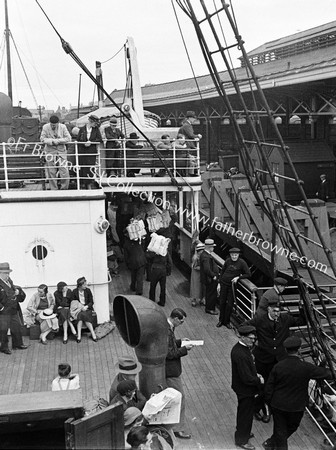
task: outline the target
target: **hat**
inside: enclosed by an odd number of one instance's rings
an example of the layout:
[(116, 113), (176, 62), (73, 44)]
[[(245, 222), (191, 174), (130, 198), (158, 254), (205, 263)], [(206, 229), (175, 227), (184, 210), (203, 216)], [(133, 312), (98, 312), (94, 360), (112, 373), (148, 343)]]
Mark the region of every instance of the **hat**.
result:
[(132, 391), (136, 389), (136, 384), (134, 380), (122, 380), (117, 386), (117, 390), (120, 395), (125, 395), (128, 391)]
[(118, 122), (117, 118), (115, 117), (111, 117), (110, 119), (110, 123), (112, 123), (117, 124)]
[(196, 246), (196, 250), (200, 250), (205, 248), (205, 245), (204, 244), (200, 242), (200, 244), (199, 242)]
[(138, 408), (134, 407), (128, 407), (124, 413), (124, 425), (127, 426), (133, 423), (136, 419), (142, 415), (142, 413)]
[(279, 299), (277, 295), (275, 295), (275, 296), (268, 299), (268, 306), (272, 306), (279, 305)]
[(301, 339), (297, 336), (290, 336), (292, 337), (288, 337), (283, 343), (284, 347), (287, 349), (299, 349), (301, 346)]
[(55, 115), (51, 115), (49, 119), (49, 122), (55, 124), (59, 122), (59, 117)]
[(12, 272), (12, 270), (11, 270), (8, 262), (3, 262), (5, 263), (0, 263), (0, 272)]
[(186, 112), (186, 116), (187, 118), (191, 117), (196, 118), (196, 113), (193, 111), (188, 111)]
[(274, 277), (274, 284), (278, 285), (287, 286), (288, 283), (286, 279), (280, 277), (276, 277), (275, 279)]
[(216, 244), (215, 244), (213, 239), (206, 239), (204, 243), (206, 246), (216, 246)]
[(238, 248), (231, 248), (229, 251), (230, 255), (232, 253), (239, 253), (242, 251)]
[(139, 137), (135, 132), (131, 132), (133, 133), (130, 133), (130, 139), (139, 139)]
[(90, 115), (88, 118), (88, 119), (97, 123), (99, 123), (99, 119), (98, 116), (94, 115)]
[(320, 177), (325, 177), (326, 179), (326, 174), (321, 174)]
[(255, 333), (256, 332), (256, 328), (254, 326), (248, 325), (245, 325), (241, 326), (237, 329), (238, 333), (242, 336), (246, 336), (251, 333)]
[(56, 314), (54, 313), (52, 308), (48, 308), (40, 312), (39, 317), (42, 319), (52, 319), (56, 317)]
[(119, 371), (119, 373), (130, 374), (130, 375), (139, 373), (141, 371), (142, 367), (141, 363), (137, 362), (136, 360), (131, 357), (125, 356), (127, 357), (123, 356), (118, 358), (118, 362), (116, 366)]

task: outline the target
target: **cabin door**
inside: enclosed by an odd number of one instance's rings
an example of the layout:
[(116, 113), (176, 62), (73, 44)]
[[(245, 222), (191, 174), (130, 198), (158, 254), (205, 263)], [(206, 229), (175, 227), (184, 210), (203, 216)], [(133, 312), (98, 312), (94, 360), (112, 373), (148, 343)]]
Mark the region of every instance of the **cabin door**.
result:
[(71, 450), (99, 450), (124, 449), (124, 443), (123, 408), (121, 404), (117, 404), (108, 407), (100, 412), (91, 415), (77, 420), (70, 419), (65, 422), (65, 433), (66, 449)]

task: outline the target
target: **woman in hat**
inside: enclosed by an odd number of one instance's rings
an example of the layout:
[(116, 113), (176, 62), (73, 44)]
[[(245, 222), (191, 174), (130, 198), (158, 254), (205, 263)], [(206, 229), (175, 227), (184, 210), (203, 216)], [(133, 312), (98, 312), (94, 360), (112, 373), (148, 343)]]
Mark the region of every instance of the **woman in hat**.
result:
[(191, 304), (194, 308), (197, 304), (198, 299), (201, 306), (204, 304), (203, 297), (204, 297), (203, 286), (201, 282), (200, 275), (200, 256), (201, 252), (205, 249), (205, 245), (200, 242), (196, 246), (195, 253), (192, 258), (191, 268), (190, 291)]
[(40, 325), (41, 334), (40, 335), (40, 343), (47, 345), (46, 337), (51, 331), (58, 332), (59, 326), (57, 317), (54, 312), (55, 304), (55, 300), (53, 295), (48, 292), (48, 285), (42, 284), (38, 286), (37, 292), (33, 295), (28, 304), (27, 309), (35, 318), (35, 319)]
[(127, 155), (127, 176), (130, 177), (134, 177), (136, 173), (140, 173), (141, 168), (138, 167), (140, 163), (138, 159), (138, 154), (137, 149), (142, 149), (143, 145), (138, 141), (139, 137), (135, 132), (131, 132), (133, 133), (130, 133), (129, 140), (126, 141)]
[(94, 186), (94, 181), (96, 161), (98, 153), (98, 143), (102, 142), (102, 137), (99, 128), (99, 118), (93, 114), (89, 116), (87, 124), (80, 128), (76, 141), (84, 143), (78, 145), (78, 156), (79, 172), (81, 181), (80, 184), (82, 189), (92, 189)]
[(97, 338), (93, 326), (93, 296), (91, 291), (87, 285), (87, 281), (84, 277), (80, 277), (77, 281), (77, 288), (73, 290), (73, 299), (70, 306), (70, 312), (72, 319), (77, 321), (77, 343), (81, 343), (81, 333), (83, 322), (85, 323), (91, 334), (92, 340), (97, 343)]
[[(142, 367), (141, 363), (137, 362), (133, 357), (126, 356), (122, 356), (118, 358), (116, 366), (118, 372), (112, 383), (109, 393), (109, 400), (111, 404), (112, 399), (118, 394), (117, 387), (121, 381), (130, 380), (135, 381), (137, 374), (141, 371)], [(135, 399), (135, 405), (138, 409), (142, 410), (146, 402), (146, 399), (143, 394), (139, 390), (136, 386)]]
[(73, 334), (77, 337), (77, 333), (75, 328), (71, 320), (70, 309), (70, 305), (73, 297), (71, 289), (70, 290), (65, 282), (62, 281), (57, 284), (57, 289), (54, 293), (56, 307), (55, 309), (59, 320), (59, 324), (63, 327), (63, 344), (67, 344), (68, 340), (68, 328), (69, 326)]
[(117, 127), (118, 123), (118, 119), (115, 117), (111, 117), (109, 121), (110, 125), (104, 128), (103, 131), (105, 135), (106, 140), (106, 165), (107, 175), (109, 176), (112, 174), (118, 175), (118, 171), (122, 166), (122, 152), (120, 139), (124, 139), (124, 135), (121, 130)]
[(79, 378), (79, 374), (71, 374), (71, 366), (67, 363), (63, 363), (58, 365), (58, 375), (52, 382), (52, 388), (51, 386), (52, 391), (57, 391), (80, 389)]

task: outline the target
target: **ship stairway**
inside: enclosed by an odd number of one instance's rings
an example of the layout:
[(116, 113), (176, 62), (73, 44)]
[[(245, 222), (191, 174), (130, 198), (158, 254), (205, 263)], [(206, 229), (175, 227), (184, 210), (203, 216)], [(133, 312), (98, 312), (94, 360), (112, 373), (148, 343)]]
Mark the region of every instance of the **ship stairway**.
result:
[[(331, 251), (326, 242), (324, 230), (320, 230), (314, 209), (306, 196), (303, 183), (299, 178), (289, 153), (289, 148), (285, 144), (276, 124), (274, 114), (261, 87), (253, 66), (246, 52), (243, 39), (239, 32), (231, 2), (220, 0), (207, 1), (175, 0), (192, 21), (204, 58), (216, 89), (232, 125), (238, 145), (241, 163), (250, 188), (259, 206), (271, 222), (281, 246), (288, 251), (288, 260), (299, 295), (299, 301), (303, 306), (306, 318), (308, 343), (311, 349), (310, 357), (318, 365), (322, 360), (326, 360), (336, 382), (334, 364), (336, 360), (333, 348), (336, 343), (336, 327), (328, 305), (335, 305), (335, 301), (318, 282), (318, 273), (308, 263), (305, 268), (309, 278), (302, 277), (297, 261), (290, 259), (293, 249), (302, 263), (310, 260), (308, 252), (314, 247), (323, 255), (328, 264), (331, 276), (336, 279), (336, 270)], [(286, 202), (278, 184), (285, 179), (296, 185), (302, 200), (300, 206), (293, 206)], [(269, 157), (275, 149), (282, 154), (290, 169), (290, 176), (285, 176), (274, 171)], [(304, 213), (314, 230), (313, 236), (308, 236), (298, 227), (293, 218), (298, 211)], [(232, 49), (240, 51), (242, 63), (246, 73), (243, 78), (238, 78), (231, 59)], [(276, 138), (272, 143), (265, 140), (261, 118), (266, 118), (269, 126), (273, 129)], [(245, 119), (249, 135), (240, 127), (242, 117)], [(225, 83), (220, 76), (225, 72)], [(246, 81), (250, 86), (246, 91)]]

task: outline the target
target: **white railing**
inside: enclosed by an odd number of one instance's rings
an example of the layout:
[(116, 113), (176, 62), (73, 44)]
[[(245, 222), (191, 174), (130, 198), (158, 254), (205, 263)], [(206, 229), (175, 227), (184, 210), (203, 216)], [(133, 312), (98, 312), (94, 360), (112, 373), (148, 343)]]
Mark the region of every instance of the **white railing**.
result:
[[(60, 177), (61, 168), (65, 167), (68, 169), (71, 187), (77, 189), (86, 188), (86, 184), (91, 181), (93, 183), (99, 180), (99, 184), (103, 184), (105, 179), (109, 178), (109, 185), (112, 177), (159, 176), (187, 177), (200, 175), (200, 150), (198, 141), (193, 141), (196, 145), (196, 149), (184, 148), (176, 148), (175, 140), (171, 142), (171, 149), (158, 150), (155, 152), (148, 142), (140, 139), (135, 141), (122, 139), (118, 140), (104, 140), (104, 144), (93, 141), (91, 147), (85, 147), (83, 142), (73, 141), (67, 145), (67, 159), (63, 160), (58, 154), (57, 148), (53, 151), (45, 150), (44, 144), (37, 142), (28, 142), (24, 141), (5, 143), (0, 144), (0, 189), (8, 190), (34, 183), (42, 189), (46, 189), (46, 182), (53, 180), (60, 182), (65, 179)], [(52, 178), (47, 170), (50, 165), (58, 168), (58, 173)], [(130, 142), (134, 143), (139, 148), (131, 148)], [(89, 157), (91, 164), (86, 161)]]

